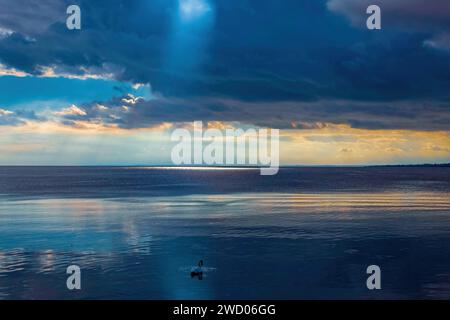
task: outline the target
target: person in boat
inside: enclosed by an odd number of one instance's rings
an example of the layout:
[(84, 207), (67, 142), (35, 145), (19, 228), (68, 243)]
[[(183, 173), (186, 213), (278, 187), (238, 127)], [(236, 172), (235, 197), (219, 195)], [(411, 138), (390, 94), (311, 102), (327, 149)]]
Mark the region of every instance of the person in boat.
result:
[(191, 272), (191, 276), (192, 278), (197, 277), (199, 277), (199, 279), (202, 279), (203, 275), (203, 260), (200, 260), (198, 263), (198, 265), (196, 267), (192, 268)]

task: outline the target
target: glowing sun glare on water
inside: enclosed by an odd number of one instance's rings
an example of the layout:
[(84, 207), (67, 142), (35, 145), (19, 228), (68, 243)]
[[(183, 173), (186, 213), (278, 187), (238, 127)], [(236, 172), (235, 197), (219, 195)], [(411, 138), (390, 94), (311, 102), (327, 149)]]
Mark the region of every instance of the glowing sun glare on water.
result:
[(205, 13), (211, 10), (211, 9), (208, 3), (204, 0), (179, 0), (179, 4), (180, 12), (181, 14), (184, 19), (190, 19), (197, 18), (201, 16)]

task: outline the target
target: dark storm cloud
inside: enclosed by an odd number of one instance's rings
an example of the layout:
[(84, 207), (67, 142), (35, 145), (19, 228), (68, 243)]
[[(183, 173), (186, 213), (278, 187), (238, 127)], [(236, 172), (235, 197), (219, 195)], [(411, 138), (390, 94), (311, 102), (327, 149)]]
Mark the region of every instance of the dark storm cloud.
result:
[(104, 122), (113, 122), (127, 128), (144, 127), (154, 122), (204, 120), (240, 121), (288, 128), (292, 122), (317, 122), (346, 123), (356, 127), (373, 128), (446, 129), (449, 125), (450, 91), (450, 53), (435, 48), (445, 47), (446, 36), (439, 33), (448, 31), (448, 2), (439, 0), (384, 1), (388, 23), (380, 33), (357, 28), (342, 19), (342, 13), (352, 21), (365, 21), (364, 1), (348, 0), (313, 1), (225, 0), (210, 1), (213, 11), (211, 20), (203, 25), (201, 20), (188, 25), (176, 24), (178, 0), (148, 0), (75, 1), (82, 7), (82, 31), (68, 31), (65, 26), (65, 8), (70, 2), (53, 0), (37, 1), (0, 1), (3, 11), (0, 15), (0, 27), (15, 32), (0, 39), (0, 62), (12, 68), (37, 75), (43, 72), (42, 66), (52, 66), (57, 72), (81, 75), (87, 71), (135, 83), (150, 83), (155, 94), (161, 97), (148, 102), (141, 101), (131, 107), (128, 114), (122, 114), (118, 100), (107, 103), (120, 114), (104, 117), (88, 106), (88, 118), (100, 117)]
[(41, 33), (46, 32), (50, 24), (57, 21), (62, 22), (64, 21), (64, 17), (60, 12), (64, 13), (66, 9), (65, 2), (57, 0), (17, 0), (13, 1), (7, 0), (0, 0), (0, 27), (31, 36)]
[(327, 6), (331, 11), (343, 14), (353, 22), (361, 27), (365, 27), (365, 16), (360, 14), (365, 11), (368, 6), (374, 4), (378, 5), (382, 10), (383, 21), (386, 25), (386, 27), (393, 26), (399, 27), (403, 29), (412, 30), (440, 32), (444, 29), (450, 30), (450, 2), (446, 0), (377, 0), (328, 0)]
[(370, 4), (377, 4), (382, 10), (382, 18), (384, 29), (396, 29), (407, 32), (418, 32), (425, 35), (429, 38), (423, 42), (424, 45), (433, 48), (443, 50), (450, 51), (450, 1), (446, 0), (380, 0), (376, 1), (368, 0), (328, 0), (327, 6), (332, 11), (345, 16), (356, 26), (363, 28), (365, 27), (365, 17), (361, 14)]
[(354, 128), (379, 129), (440, 130), (447, 130), (450, 117), (447, 106), (438, 104), (434, 102), (422, 103), (411, 101), (398, 101), (394, 103), (376, 102), (332, 101), (327, 100), (312, 102), (246, 102), (226, 99), (208, 98), (175, 99), (159, 98), (148, 101), (128, 95), (105, 102), (99, 102), (80, 106), (81, 112), (62, 114), (63, 122), (69, 125), (77, 125), (78, 120), (109, 125), (116, 125), (125, 129), (142, 128), (156, 125), (162, 122), (191, 122), (200, 120), (207, 121), (217, 121), (238, 122), (282, 129), (307, 129), (322, 128), (332, 124), (346, 124)]

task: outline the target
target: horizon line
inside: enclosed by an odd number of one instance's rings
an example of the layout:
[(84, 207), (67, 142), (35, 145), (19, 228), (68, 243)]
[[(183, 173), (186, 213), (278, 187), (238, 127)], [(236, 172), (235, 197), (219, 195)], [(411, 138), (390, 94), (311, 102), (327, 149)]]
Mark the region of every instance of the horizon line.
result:
[[(238, 166), (212, 165), (185, 165), (181, 166), (173, 165), (134, 165), (136, 164), (127, 165), (101, 164), (97, 165), (93, 164), (79, 165), (40, 165), (16, 165), (0, 164), (0, 167), (103, 167), (136, 168), (164, 168), (177, 169), (202, 168), (209, 169), (207, 168), (240, 169), (250, 169), (254, 168), (257, 169), (266, 167), (268, 166), (242, 165)], [(445, 162), (443, 163), (423, 163), (401, 164), (358, 164), (354, 165), (350, 164), (347, 165), (343, 164), (317, 165), (301, 165), (303, 164), (295, 165), (280, 165), (279, 168), (303, 168), (314, 167), (318, 168), (333, 167), (352, 167), (356, 168), (360, 167), (407, 167), (430, 166), (450, 166), (450, 162)]]

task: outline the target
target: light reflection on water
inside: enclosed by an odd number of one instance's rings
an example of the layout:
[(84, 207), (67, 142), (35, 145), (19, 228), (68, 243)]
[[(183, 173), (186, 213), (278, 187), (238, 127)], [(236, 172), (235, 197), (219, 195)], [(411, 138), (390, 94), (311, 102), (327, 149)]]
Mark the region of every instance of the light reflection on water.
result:
[[(251, 193), (105, 199), (42, 199), (12, 200), (6, 197), (0, 203), (0, 298), (96, 298), (184, 299), (297, 298), (450, 298), (450, 232), (450, 198), (446, 192), (348, 193)], [(379, 264), (383, 271), (383, 291), (370, 293), (365, 287), (365, 268), (370, 264)], [(65, 268), (73, 263), (79, 265), (83, 272), (81, 292), (71, 292), (65, 288)], [(204, 259), (211, 272), (201, 281), (190, 279), (188, 270), (200, 259)]]

